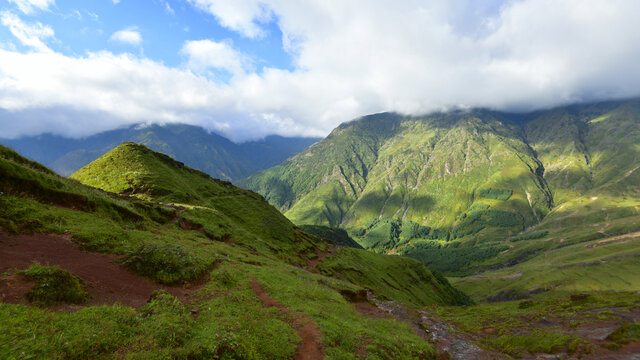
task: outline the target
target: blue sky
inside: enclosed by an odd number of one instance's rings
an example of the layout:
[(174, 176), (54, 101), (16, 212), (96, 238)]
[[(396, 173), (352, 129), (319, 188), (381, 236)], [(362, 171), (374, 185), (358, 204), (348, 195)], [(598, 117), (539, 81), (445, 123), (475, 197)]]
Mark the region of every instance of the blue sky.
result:
[[(287, 69), (292, 69), (292, 58), (282, 47), (282, 35), (275, 19), (264, 25), (265, 35), (258, 39), (247, 38), (218, 24), (214, 16), (196, 8), (183, 0), (122, 0), (115, 4), (112, 0), (58, 0), (46, 11), (39, 11), (24, 18), (50, 25), (55, 31), (56, 40), (50, 44), (50, 48), (68, 56), (76, 56), (91, 52), (106, 50), (116, 53), (127, 52), (137, 54), (165, 64), (172, 67), (180, 65), (184, 60), (180, 50), (186, 40), (212, 39), (216, 41), (231, 40), (235, 48), (251, 57), (255, 62), (256, 69), (259, 73), (266, 66)], [(139, 33), (143, 39), (139, 46), (109, 40), (114, 33), (124, 29), (130, 29)], [(8, 9), (16, 13), (20, 13), (18, 5), (2, 0), (2, 8)], [(0, 38), (9, 41), (12, 37), (7, 27), (0, 27)], [(17, 42), (14, 42), (21, 51), (26, 49)]]
[(371, 113), (386, 111), (414, 114), (458, 108), (483, 107), (508, 111), (528, 111), (571, 103), (640, 96), (640, 32), (636, 31), (639, 0), (348, 0), (0, 0), (0, 137), (11, 138), (48, 133), (79, 137), (138, 123), (185, 123), (204, 127), (238, 141), (260, 138), (270, 134), (324, 136), (341, 123)]

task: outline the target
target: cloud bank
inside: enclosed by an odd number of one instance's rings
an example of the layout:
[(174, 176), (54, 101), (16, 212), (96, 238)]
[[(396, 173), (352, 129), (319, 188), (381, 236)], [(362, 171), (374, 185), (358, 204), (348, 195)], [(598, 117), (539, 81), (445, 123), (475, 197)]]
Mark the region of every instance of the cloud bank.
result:
[[(182, 47), (183, 65), (175, 69), (135, 55), (98, 52), (79, 57), (71, 57), (49, 51), (44, 42), (54, 34), (41, 29), (26, 37), (13, 33), (32, 52), (0, 51), (0, 136), (11, 137), (51, 132), (78, 137), (137, 122), (158, 123), (180, 122), (203, 126), (240, 141), (275, 133), (283, 135), (325, 135), (340, 123), (365, 114), (383, 111), (417, 114), (460, 106), (524, 111), (574, 102), (640, 96), (640, 32), (636, 31), (636, 18), (640, 11), (640, 2), (633, 0), (529, 0), (480, 3), (472, 0), (394, 1), (359, 0), (347, 1), (314, 0), (302, 2), (293, 0), (188, 0), (194, 6), (224, 26), (258, 42), (266, 32), (268, 22), (276, 22), (283, 35), (282, 46), (294, 59), (294, 70), (264, 68), (259, 74), (252, 66), (253, 59), (235, 50), (232, 42), (219, 39), (193, 39)], [(227, 81), (220, 81), (219, 71), (229, 74)], [(11, 27), (11, 18), (5, 22), (3, 14), (2, 24)], [(53, 114), (39, 119), (38, 114)]]

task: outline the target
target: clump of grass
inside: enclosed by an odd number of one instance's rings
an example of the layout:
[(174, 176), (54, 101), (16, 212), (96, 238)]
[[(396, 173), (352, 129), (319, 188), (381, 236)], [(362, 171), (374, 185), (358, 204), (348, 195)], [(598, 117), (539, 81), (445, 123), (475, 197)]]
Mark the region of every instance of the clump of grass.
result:
[(163, 290), (155, 290), (148, 302), (140, 311), (143, 326), (149, 334), (153, 334), (153, 338), (160, 344), (167, 346), (176, 347), (183, 344), (190, 336), (193, 322), (185, 305), (180, 302), (180, 300)]
[(150, 244), (143, 244), (135, 248), (125, 251), (125, 256), (121, 261), (123, 265), (137, 272), (142, 275), (150, 277), (164, 284), (171, 284), (183, 280), (191, 280), (196, 279), (204, 275), (208, 268), (212, 265), (213, 261), (207, 261), (197, 256), (191, 251), (181, 246), (165, 244), (164, 245)]
[(56, 266), (44, 266), (34, 262), (28, 269), (20, 272), (25, 277), (36, 282), (33, 288), (28, 292), (27, 296), (30, 301), (46, 305), (63, 302), (78, 304), (86, 303), (90, 298), (83, 281), (69, 272)]
[(632, 341), (636, 341), (640, 339), (640, 323), (628, 323), (630, 322), (624, 324), (619, 328), (609, 335), (607, 338), (608, 341), (603, 343), (602, 346), (607, 348), (611, 350), (617, 350), (620, 346), (628, 343)]

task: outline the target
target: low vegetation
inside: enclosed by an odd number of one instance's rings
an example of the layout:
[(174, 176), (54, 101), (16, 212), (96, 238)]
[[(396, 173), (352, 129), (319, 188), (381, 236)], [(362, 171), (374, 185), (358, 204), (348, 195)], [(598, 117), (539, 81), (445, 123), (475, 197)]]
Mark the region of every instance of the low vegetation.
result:
[[(37, 358), (238, 358), (255, 359), (292, 357), (301, 341), (293, 320), (274, 307), (265, 306), (256, 295), (251, 283), (258, 281), (271, 297), (288, 308), (290, 314), (303, 314), (317, 325), (326, 354), (333, 358), (351, 358), (355, 352), (379, 359), (402, 358), (434, 358), (434, 347), (417, 336), (409, 325), (392, 319), (373, 319), (359, 313), (343, 294), (372, 290), (381, 298), (422, 306), (430, 304), (467, 304), (472, 300), (453, 288), (440, 274), (433, 274), (419, 262), (409, 259), (379, 255), (359, 249), (343, 248), (319, 261), (313, 273), (305, 270), (306, 262), (320, 252), (328, 252), (331, 244), (297, 228), (256, 194), (214, 180), (159, 157), (169, 168), (168, 179), (161, 180), (162, 174), (148, 173), (149, 178), (177, 186), (178, 180), (188, 182), (179, 192), (181, 204), (171, 203), (172, 195), (165, 194), (159, 185), (144, 185), (141, 193), (113, 193), (92, 188), (41, 169), (15, 154), (12, 160), (0, 157), (0, 169), (12, 169), (0, 197), (0, 218), (20, 234), (39, 233), (68, 233), (77, 245), (87, 250), (117, 254), (122, 265), (141, 275), (164, 284), (202, 283), (202, 288), (185, 301), (162, 291), (155, 292), (144, 307), (134, 309), (119, 305), (89, 306), (67, 313), (14, 304), (0, 304), (0, 317), (9, 320), (0, 324), (0, 358), (22, 353)], [(142, 155), (139, 165), (155, 161), (143, 157), (155, 155), (128, 144), (123, 147)], [(49, 274), (48, 268), (35, 266), (29, 272)], [(20, 187), (20, 179), (30, 179), (33, 186)], [(199, 190), (207, 187), (210, 192), (206, 195)], [(122, 184), (114, 177), (109, 183)], [(134, 157), (121, 153), (123, 159)]]
[(18, 272), (28, 279), (34, 281), (35, 285), (29, 291), (27, 296), (30, 301), (42, 305), (49, 305), (59, 303), (68, 303), (79, 304), (86, 303), (90, 298), (84, 283), (81, 279), (66, 271), (56, 266), (44, 266), (34, 262), (28, 269)]

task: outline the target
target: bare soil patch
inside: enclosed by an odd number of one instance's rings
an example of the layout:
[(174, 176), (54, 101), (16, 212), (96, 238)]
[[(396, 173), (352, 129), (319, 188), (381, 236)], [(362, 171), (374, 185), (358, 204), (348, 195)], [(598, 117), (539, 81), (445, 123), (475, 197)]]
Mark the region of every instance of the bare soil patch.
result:
[[(145, 304), (154, 290), (163, 289), (187, 303), (201, 284), (186, 284), (182, 286), (164, 286), (155, 283), (151, 280), (129, 271), (116, 263), (117, 255), (88, 252), (82, 250), (72, 242), (70, 235), (35, 234), (9, 235), (0, 231), (0, 274), (18, 269), (25, 269), (36, 261), (43, 265), (56, 265), (79, 277), (84, 281), (91, 298), (84, 306), (120, 303), (128, 306), (139, 307)], [(33, 283), (28, 282), (22, 276), (16, 275), (0, 277), (0, 301), (14, 303), (28, 303), (26, 295)], [(61, 310), (71, 310), (83, 307), (78, 305), (64, 305)]]
[(328, 256), (332, 256), (333, 255), (337, 252), (338, 248), (337, 246), (329, 246), (329, 251), (323, 252), (316, 250), (316, 252), (317, 258), (308, 260), (306, 268), (307, 271), (313, 272), (318, 264), (322, 261)]

